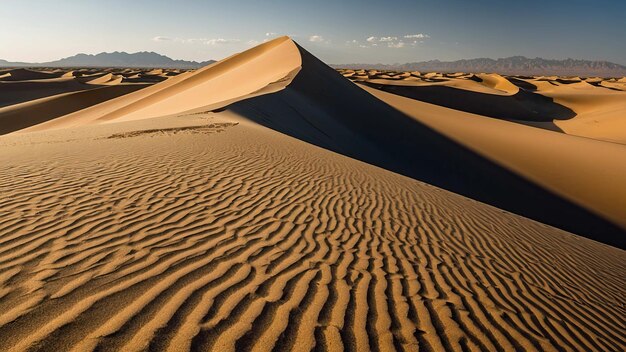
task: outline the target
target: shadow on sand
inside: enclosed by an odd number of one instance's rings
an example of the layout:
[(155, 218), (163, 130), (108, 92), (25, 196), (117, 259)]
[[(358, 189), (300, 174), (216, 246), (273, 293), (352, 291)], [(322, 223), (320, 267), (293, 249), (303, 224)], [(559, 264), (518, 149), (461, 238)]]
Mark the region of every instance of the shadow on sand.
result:
[[(284, 90), (238, 102), (228, 106), (229, 110), (274, 130), (327, 149), (451, 191), (541, 222), (567, 230), (601, 242), (624, 248), (624, 230), (603, 218), (558, 196), (462, 146), (424, 125), (408, 117), (367, 93), (304, 50), (299, 46), (302, 56), (302, 70)], [(471, 101), (471, 94), (462, 98)], [(566, 110), (560, 110), (564, 116), (568, 116)]]
[(555, 120), (565, 120), (577, 116), (574, 111), (553, 101), (553, 99), (533, 92), (529, 89), (522, 88), (515, 94), (511, 96), (503, 96), (476, 92), (445, 86), (401, 86), (363, 82), (367, 86), (387, 92), (429, 103), (453, 109), (499, 119), (520, 121), (552, 123), (557, 131), (562, 131), (551, 122)]

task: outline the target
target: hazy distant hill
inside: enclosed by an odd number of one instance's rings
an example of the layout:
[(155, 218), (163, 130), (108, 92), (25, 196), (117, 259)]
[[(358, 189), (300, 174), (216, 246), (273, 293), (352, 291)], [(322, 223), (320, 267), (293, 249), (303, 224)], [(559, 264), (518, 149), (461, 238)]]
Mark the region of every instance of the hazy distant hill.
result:
[(149, 68), (153, 67), (158, 68), (175, 68), (190, 69), (197, 68), (216, 62), (212, 60), (202, 62), (179, 60), (175, 60), (163, 55), (153, 52), (143, 52), (131, 53), (121, 52), (103, 53), (105, 52), (94, 55), (90, 54), (80, 54), (54, 61), (41, 63), (9, 62), (5, 60), (0, 60), (0, 67), (134, 67)]
[(501, 58), (496, 60), (487, 58), (467, 59), (455, 61), (445, 61), (433, 60), (429, 61), (390, 65), (382, 64), (352, 64), (332, 65), (337, 68), (357, 68), (387, 70), (415, 71), (460, 72), (494, 72), (513, 75), (566, 75), (589, 76), (626, 76), (626, 66), (606, 61), (596, 61), (569, 59), (561, 60), (553, 60), (538, 58), (533, 59), (520, 56), (513, 57)]

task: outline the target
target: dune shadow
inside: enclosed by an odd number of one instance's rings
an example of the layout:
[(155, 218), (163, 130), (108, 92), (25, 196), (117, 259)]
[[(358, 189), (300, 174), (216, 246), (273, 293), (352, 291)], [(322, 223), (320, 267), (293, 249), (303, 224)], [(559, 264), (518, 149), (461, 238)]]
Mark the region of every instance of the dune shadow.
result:
[(537, 90), (537, 86), (531, 83), (519, 78), (513, 77), (507, 76), (509, 77), (505, 77), (506, 79), (516, 86), (522, 89), (529, 91), (535, 91)]
[(99, 88), (97, 86), (84, 84), (71, 79), (67, 81), (53, 82), (0, 82), (0, 108), (11, 105), (59, 94)]
[[(601, 242), (624, 248), (624, 231), (612, 223), (558, 196), (468, 149), (398, 111), (367, 93), (298, 46), (302, 56), (302, 69), (290, 84), (281, 91), (244, 100), (229, 105), (228, 109), (257, 123), (290, 136), (321, 147), (451, 191), (538, 221), (570, 231)], [(468, 94), (464, 99), (470, 99)]]
[(158, 83), (166, 80), (168, 78), (158, 75), (144, 75), (146, 76), (142, 76), (135, 78), (125, 78), (124, 77), (123, 82), (136, 83)]
[(360, 83), (389, 93), (457, 110), (499, 119), (550, 123), (554, 120), (565, 120), (577, 116), (574, 111), (564, 106), (554, 102), (552, 98), (538, 94), (524, 88), (520, 89), (517, 93), (511, 96), (503, 96), (477, 92), (444, 86), (404, 86), (366, 82)]
[(40, 70), (36, 70), (25, 68), (15, 68), (1, 71), (2, 74), (9, 73), (11, 74), (9, 76), (0, 78), (0, 81), (11, 81), (34, 80), (42, 80), (46, 79), (59, 78), (64, 72), (49, 73), (51, 72), (44, 72)]

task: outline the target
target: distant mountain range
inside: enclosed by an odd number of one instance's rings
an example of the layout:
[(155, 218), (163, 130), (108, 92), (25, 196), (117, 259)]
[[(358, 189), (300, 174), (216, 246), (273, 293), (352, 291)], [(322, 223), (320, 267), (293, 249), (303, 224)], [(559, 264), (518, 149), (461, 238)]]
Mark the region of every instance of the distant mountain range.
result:
[[(574, 59), (554, 60), (539, 58), (527, 58), (520, 55), (506, 58), (494, 59), (486, 58), (466, 59), (454, 61), (443, 61), (435, 60), (398, 64), (335, 64), (330, 66), (337, 68), (349, 68), (407, 71), (450, 72), (493, 72), (511, 75), (533, 75), (596, 76), (609, 77), (626, 76), (626, 66), (606, 61), (578, 60)], [(136, 68), (167, 68), (196, 69), (215, 62), (214, 60), (201, 62), (181, 60), (175, 60), (163, 55), (153, 52), (145, 52), (129, 53), (116, 51), (111, 53), (87, 54), (80, 54), (54, 61), (41, 63), (11, 62), (0, 59), (0, 67), (113, 67)]]
[(175, 60), (163, 55), (153, 52), (145, 52), (129, 53), (116, 51), (111, 53), (100, 53), (95, 55), (89, 54), (80, 54), (54, 61), (40, 63), (10, 62), (0, 59), (0, 67), (113, 67), (136, 68), (170, 68), (193, 69), (205, 66), (214, 62), (214, 60), (202, 62), (179, 60)]
[(467, 59), (455, 61), (442, 61), (436, 60), (399, 64), (351, 64), (331, 65), (336, 68), (350, 68), (404, 71), (453, 72), (492, 72), (511, 75), (547, 75), (592, 76), (613, 77), (626, 75), (626, 66), (606, 61), (596, 61), (569, 59), (561, 60), (552, 60), (540, 58), (527, 58), (520, 55), (506, 58), (494, 59), (487, 58)]

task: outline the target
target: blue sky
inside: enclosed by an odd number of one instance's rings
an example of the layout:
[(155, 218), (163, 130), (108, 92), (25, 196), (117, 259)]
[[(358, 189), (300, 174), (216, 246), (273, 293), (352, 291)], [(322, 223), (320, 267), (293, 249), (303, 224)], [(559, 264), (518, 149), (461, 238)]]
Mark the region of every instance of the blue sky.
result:
[(550, 58), (574, 58), (608, 60), (626, 65), (626, 0), (520, 0), (450, 0), (328, 1), (267, 0), (219, 1), (110, 0), (106, 1), (74, 0), (0, 0), (3, 15), (0, 21), (0, 58), (12, 61), (47, 61), (82, 53), (96, 53), (104, 51), (155, 51), (177, 59), (197, 60), (220, 59), (278, 35), (289, 35), (308, 50), (328, 63), (394, 63), (434, 59), (447, 60), (481, 57), (496, 58), (517, 55)]

